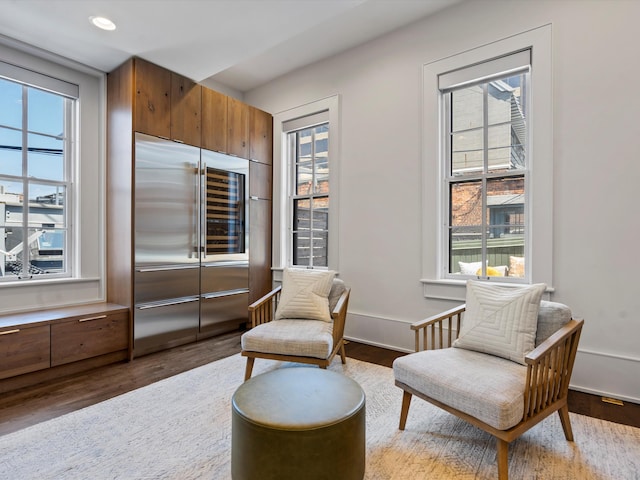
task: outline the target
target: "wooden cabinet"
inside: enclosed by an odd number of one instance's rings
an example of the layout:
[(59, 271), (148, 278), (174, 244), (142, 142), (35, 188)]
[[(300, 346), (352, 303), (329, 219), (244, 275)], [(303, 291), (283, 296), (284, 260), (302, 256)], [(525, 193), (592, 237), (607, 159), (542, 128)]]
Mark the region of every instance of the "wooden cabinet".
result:
[(226, 95), (210, 89), (203, 87), (202, 92), (202, 147), (209, 150), (226, 153), (227, 151), (227, 123), (228, 113), (227, 108), (228, 104)]
[(227, 130), (228, 134), (227, 141), (228, 154), (244, 158), (249, 158), (249, 106), (246, 104), (232, 97), (228, 97), (227, 106)]
[(4, 315), (0, 316), (0, 393), (115, 362), (131, 359), (131, 329), (129, 309), (121, 305), (105, 303), (83, 305)]
[(99, 312), (94, 315), (85, 315), (72, 320), (51, 324), (51, 366), (56, 366), (118, 351), (128, 349), (129, 340), (128, 313), (118, 313), (112, 314)]
[(250, 197), (255, 198), (270, 200), (272, 199), (272, 170), (271, 165), (264, 164), (256, 161), (251, 161), (249, 167), (250, 182), (249, 183)]
[(250, 107), (249, 124), (249, 142), (250, 150), (249, 159), (255, 161), (271, 165), (272, 164), (273, 140), (273, 118), (270, 114), (254, 107)]
[(137, 131), (164, 138), (170, 138), (171, 134), (171, 72), (163, 68), (140, 59), (135, 59), (134, 67), (135, 85), (135, 116), (134, 120)]
[(171, 75), (171, 131), (170, 138), (177, 141), (191, 145), (201, 146), (201, 119), (202, 97), (202, 87), (184, 76), (173, 73)]
[(33, 327), (15, 326), (0, 329), (0, 379), (11, 377), (50, 367), (50, 332), (49, 325), (42, 325)]
[(134, 63), (133, 73), (135, 78), (135, 109), (134, 123), (136, 131), (197, 146), (201, 145), (201, 125), (202, 87), (189, 79), (146, 61), (137, 58), (130, 61)]
[(272, 204), (271, 200), (255, 198), (253, 196), (250, 201), (250, 223), (251, 227), (250, 234), (249, 290), (249, 303), (252, 303), (260, 298), (272, 289), (271, 258), (271, 251), (272, 243), (271, 239), (272, 213)]

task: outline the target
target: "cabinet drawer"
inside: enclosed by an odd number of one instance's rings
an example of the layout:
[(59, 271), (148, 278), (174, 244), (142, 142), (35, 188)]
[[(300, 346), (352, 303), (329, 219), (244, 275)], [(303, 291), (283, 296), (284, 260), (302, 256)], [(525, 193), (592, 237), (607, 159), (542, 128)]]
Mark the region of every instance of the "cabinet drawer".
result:
[(76, 319), (72, 321), (51, 324), (51, 367), (117, 351), (127, 349), (129, 332), (128, 323), (128, 313), (111, 314), (111, 315), (98, 313)]
[(0, 379), (6, 378), (47, 368), (50, 366), (50, 329), (49, 325), (27, 328), (8, 328), (0, 329)]

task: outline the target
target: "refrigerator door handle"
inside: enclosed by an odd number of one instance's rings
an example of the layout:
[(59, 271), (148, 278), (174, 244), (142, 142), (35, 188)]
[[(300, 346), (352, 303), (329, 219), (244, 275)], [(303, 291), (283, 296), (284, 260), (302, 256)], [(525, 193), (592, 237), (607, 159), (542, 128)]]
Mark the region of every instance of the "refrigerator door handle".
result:
[(201, 255), (201, 260), (206, 260), (207, 256), (207, 241), (206, 237), (207, 233), (207, 208), (208, 210), (207, 201), (207, 166), (206, 162), (202, 161), (201, 190), (201, 202), (200, 207), (201, 211), (200, 226), (200, 239), (201, 245), (200, 249)]
[(157, 302), (153, 303), (140, 305), (136, 306), (136, 309), (141, 310), (170, 306), (200, 301), (198, 297), (190, 297), (188, 298), (180, 299), (161, 302)]
[(164, 271), (181, 270), (192, 269), (198, 269), (201, 267), (197, 264), (181, 264), (179, 265), (175, 265), (155, 267), (137, 267), (134, 271), (141, 273), (155, 272)]
[(249, 293), (249, 289), (238, 289), (236, 290), (228, 291), (212, 293), (202, 295), (202, 298), (206, 300), (217, 298), (227, 297), (236, 295), (245, 294)]

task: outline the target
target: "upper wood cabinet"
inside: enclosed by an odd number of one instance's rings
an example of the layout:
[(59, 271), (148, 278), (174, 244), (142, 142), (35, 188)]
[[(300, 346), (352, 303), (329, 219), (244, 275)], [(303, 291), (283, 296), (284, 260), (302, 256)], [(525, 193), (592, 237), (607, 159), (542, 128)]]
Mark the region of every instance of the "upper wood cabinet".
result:
[(141, 132), (160, 137), (170, 138), (171, 134), (171, 72), (163, 68), (140, 59), (135, 59), (134, 69), (135, 83), (135, 101), (134, 124), (135, 130)]
[(184, 76), (179, 75), (137, 57), (134, 61), (135, 91), (135, 105), (134, 130), (140, 132), (197, 146), (201, 145), (201, 127), (202, 87)]
[(272, 115), (254, 107), (249, 107), (250, 111), (249, 121), (250, 151), (249, 159), (262, 163), (272, 165), (272, 154), (273, 120)]
[(228, 113), (227, 111), (228, 97), (223, 94), (205, 87), (202, 88), (202, 147), (209, 150), (227, 153), (227, 123)]
[(201, 146), (201, 120), (202, 98), (202, 87), (184, 76), (173, 73), (171, 75), (171, 134), (170, 138), (177, 141), (197, 146)]
[(244, 158), (248, 158), (249, 152), (249, 105), (246, 104), (232, 97), (228, 97), (227, 109), (228, 113), (227, 120), (227, 126), (228, 136), (227, 141), (228, 145), (228, 154)]

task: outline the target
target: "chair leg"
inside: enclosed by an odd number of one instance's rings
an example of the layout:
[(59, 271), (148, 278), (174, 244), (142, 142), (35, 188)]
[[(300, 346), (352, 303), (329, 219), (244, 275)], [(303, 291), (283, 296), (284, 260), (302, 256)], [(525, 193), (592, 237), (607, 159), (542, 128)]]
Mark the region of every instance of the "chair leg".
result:
[(508, 480), (508, 449), (509, 443), (498, 438), (496, 439), (497, 455), (498, 479), (501, 480)]
[(558, 412), (566, 439), (569, 441), (573, 441), (573, 436), (572, 429), (569, 416), (568, 405), (565, 405), (559, 409)]
[(341, 341), (340, 351), (340, 355), (342, 363), (342, 364), (346, 364), (346, 359), (345, 344), (343, 338)]
[(244, 381), (248, 380), (251, 376), (255, 359), (256, 358), (251, 357), (247, 357), (247, 361), (245, 371), (245, 376)]
[(412, 397), (412, 394), (406, 391), (404, 391), (403, 395), (399, 427), (400, 430), (404, 430)]

